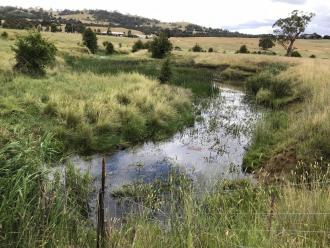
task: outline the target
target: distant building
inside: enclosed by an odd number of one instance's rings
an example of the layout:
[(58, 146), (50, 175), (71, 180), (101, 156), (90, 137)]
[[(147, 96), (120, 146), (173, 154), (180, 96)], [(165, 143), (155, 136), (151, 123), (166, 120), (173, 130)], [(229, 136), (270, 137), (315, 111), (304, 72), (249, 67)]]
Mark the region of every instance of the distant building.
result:
[(125, 34), (125, 32), (111, 32), (110, 35), (118, 37), (123, 37)]

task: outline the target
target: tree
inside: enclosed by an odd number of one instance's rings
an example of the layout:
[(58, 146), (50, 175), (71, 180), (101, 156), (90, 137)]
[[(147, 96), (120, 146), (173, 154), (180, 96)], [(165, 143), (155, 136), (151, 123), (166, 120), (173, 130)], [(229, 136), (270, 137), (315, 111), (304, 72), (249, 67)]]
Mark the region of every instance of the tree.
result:
[(246, 45), (242, 45), (238, 51), (235, 53), (244, 53), (242, 54), (250, 53)]
[(96, 51), (98, 47), (97, 42), (97, 37), (95, 33), (93, 32), (91, 28), (88, 28), (82, 33), (84, 45), (90, 50), (90, 52), (94, 54)]
[(297, 38), (305, 31), (307, 26), (311, 21), (315, 14), (311, 13), (306, 14), (297, 10), (294, 10), (289, 17), (283, 19), (279, 19), (272, 27), (277, 29), (273, 30), (276, 36), (276, 41), (286, 50), (286, 54), (287, 56), (291, 56), (293, 51), (297, 48), (294, 48), (294, 44)]
[(160, 74), (158, 80), (159, 78), (160, 83), (165, 84), (163, 83), (169, 82), (172, 75), (172, 72), (170, 64), (170, 60), (168, 57), (164, 62), (162, 66)]
[(146, 48), (145, 47), (145, 46), (141, 40), (139, 40), (135, 42), (132, 48), (132, 51), (133, 53)]
[(168, 54), (169, 54), (172, 49), (172, 44), (169, 40), (167, 36), (163, 33), (162, 33), (158, 36), (160, 37), (155, 37), (154, 40), (150, 43), (150, 47), (149, 49), (152, 54), (152, 57), (155, 58), (163, 58)]
[(192, 51), (195, 52), (203, 52), (203, 51), (202, 47), (198, 44), (196, 44), (192, 47)]
[(109, 54), (109, 55), (114, 53), (115, 52), (113, 44), (110, 42), (108, 42), (106, 46), (106, 53)]
[(51, 32), (61, 32), (61, 28), (55, 23), (52, 23), (50, 28)]
[(132, 32), (133, 31), (129, 30), (128, 31), (127, 37), (132, 37), (133, 35), (132, 36)]
[(275, 43), (274, 43), (272, 38), (269, 36), (263, 36), (265, 37), (261, 37), (259, 41), (259, 47), (263, 49), (263, 50), (267, 50), (275, 46)]
[(34, 75), (41, 75), (45, 74), (45, 68), (50, 65), (54, 64), (57, 50), (54, 44), (50, 42), (43, 38), (39, 32), (32, 32), (27, 35), (18, 38), (15, 45), (12, 49), (15, 53), (16, 64), (13, 68), (23, 73)]

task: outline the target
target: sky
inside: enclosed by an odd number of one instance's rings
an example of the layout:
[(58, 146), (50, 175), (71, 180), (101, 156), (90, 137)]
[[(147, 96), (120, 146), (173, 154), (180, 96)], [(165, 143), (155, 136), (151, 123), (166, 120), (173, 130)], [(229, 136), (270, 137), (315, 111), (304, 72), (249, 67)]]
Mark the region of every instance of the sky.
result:
[(330, 0), (205, 0), (201, 1), (189, 0), (123, 0), (116, 1), (102, 0), (58, 0), (54, 1), (50, 0), (0, 0), (0, 6), (38, 7), (46, 9), (103, 9), (111, 11), (117, 10), (122, 13), (142, 16), (157, 19), (161, 21), (172, 22), (183, 21), (214, 28), (225, 28), (234, 31), (253, 34), (268, 33), (272, 33), (272, 25), (277, 19), (286, 17), (294, 10), (301, 10), (307, 12), (312, 12), (316, 14), (305, 33), (316, 32), (323, 35), (330, 34)]

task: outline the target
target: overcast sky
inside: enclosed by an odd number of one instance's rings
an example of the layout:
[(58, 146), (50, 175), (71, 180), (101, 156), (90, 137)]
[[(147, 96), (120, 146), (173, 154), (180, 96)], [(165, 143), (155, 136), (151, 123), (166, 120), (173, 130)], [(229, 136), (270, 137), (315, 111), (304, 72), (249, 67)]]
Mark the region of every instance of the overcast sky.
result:
[(291, 11), (296, 9), (315, 13), (316, 15), (306, 32), (316, 32), (322, 34), (330, 34), (330, 0), (205, 0), (201, 1), (185, 0), (121, 0), (117, 1), (101, 0), (70, 0), (58, 0), (54, 1), (50, 0), (0, 0), (0, 6), (9, 5), (9, 6), (36, 7), (59, 9), (104, 9), (112, 11), (116, 10), (120, 12), (147, 17), (169, 22), (181, 21), (185, 21), (209, 27), (218, 28), (226, 28), (230, 30), (256, 34), (261, 33), (268, 33), (272, 31), (271, 25), (279, 18), (286, 17)]

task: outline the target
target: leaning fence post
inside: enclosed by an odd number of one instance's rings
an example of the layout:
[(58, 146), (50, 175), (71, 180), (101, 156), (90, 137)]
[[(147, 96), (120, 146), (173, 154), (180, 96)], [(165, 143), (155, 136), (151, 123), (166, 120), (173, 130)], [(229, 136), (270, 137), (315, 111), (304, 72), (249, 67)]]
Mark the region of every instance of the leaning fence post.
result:
[(98, 199), (98, 214), (97, 233), (97, 242), (96, 246), (97, 248), (104, 247), (105, 231), (105, 222), (104, 205), (105, 185), (106, 170), (105, 165), (105, 160), (103, 157), (102, 162), (102, 167), (101, 184), (101, 188), (99, 192)]

